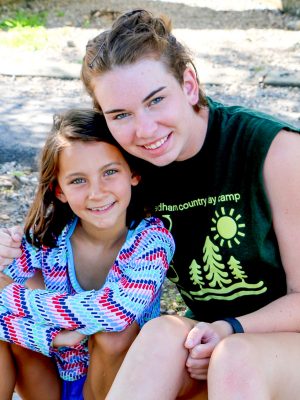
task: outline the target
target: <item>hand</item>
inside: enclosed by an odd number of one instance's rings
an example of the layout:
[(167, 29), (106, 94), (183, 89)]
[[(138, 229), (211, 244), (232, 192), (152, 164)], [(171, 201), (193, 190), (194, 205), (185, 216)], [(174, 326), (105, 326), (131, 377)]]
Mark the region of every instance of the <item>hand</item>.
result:
[(186, 362), (186, 366), (191, 378), (201, 380), (207, 380), (207, 375), (208, 367), (211, 355), (216, 346), (224, 337), (229, 336), (232, 332), (230, 325), (224, 321), (218, 321), (211, 323), (199, 322), (189, 333), (184, 345), (189, 351), (189, 355)]
[(16, 226), (11, 228), (4, 228), (0, 229), (0, 271), (4, 270), (5, 266), (9, 265), (14, 259), (21, 256), (21, 252), (20, 248), (23, 232), (21, 227)]
[(0, 291), (4, 289), (5, 287), (14, 282), (11, 278), (4, 274), (5, 273), (0, 272)]
[(75, 345), (80, 343), (80, 341), (84, 339), (85, 335), (78, 333), (80, 332), (74, 331), (62, 330), (61, 332), (57, 334), (53, 341), (53, 346), (56, 347), (62, 347), (64, 346), (71, 347)]

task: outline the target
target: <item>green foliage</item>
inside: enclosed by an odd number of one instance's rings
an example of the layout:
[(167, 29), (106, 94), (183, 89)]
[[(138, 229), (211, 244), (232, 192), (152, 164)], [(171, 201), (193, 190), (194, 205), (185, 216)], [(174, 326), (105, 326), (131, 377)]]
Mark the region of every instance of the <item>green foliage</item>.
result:
[(47, 14), (46, 12), (39, 12), (35, 14), (33, 14), (27, 11), (21, 10), (20, 10), (15, 13), (15, 15), (10, 18), (4, 19), (5, 20), (0, 20), (0, 29), (4, 30), (8, 30), (18, 28), (26, 28), (30, 27), (32, 28), (45, 26), (46, 22)]
[(65, 13), (64, 11), (59, 10), (56, 12), (56, 16), (59, 17), (64, 17)]
[(19, 10), (11, 17), (0, 21), (0, 29), (6, 31), (6, 36), (0, 38), (0, 44), (13, 47), (24, 47), (30, 50), (37, 50), (45, 47), (48, 43), (48, 35), (45, 27), (47, 15), (46, 12), (31, 13), (23, 10)]
[(11, 175), (15, 176), (16, 177), (20, 177), (25, 175), (24, 171), (14, 170), (12, 172), (11, 170)]
[(8, 32), (6, 32), (7, 36), (5, 37), (0, 37), (0, 44), (6, 46), (15, 47), (22, 47), (28, 50), (35, 51), (46, 47), (49, 43), (47, 30), (43, 27), (25, 27), (21, 28), (16, 28), (12, 29)]
[(90, 21), (91, 20), (88, 19), (84, 20), (83, 24), (83, 28), (89, 28), (90, 26)]

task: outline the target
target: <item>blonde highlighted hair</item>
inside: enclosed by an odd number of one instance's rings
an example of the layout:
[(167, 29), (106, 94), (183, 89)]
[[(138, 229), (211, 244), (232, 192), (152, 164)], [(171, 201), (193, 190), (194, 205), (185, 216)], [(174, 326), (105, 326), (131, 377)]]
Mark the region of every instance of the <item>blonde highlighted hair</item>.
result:
[[(183, 76), (184, 72), (188, 66), (193, 66), (197, 77), (197, 72), (189, 51), (183, 44), (181, 44), (171, 32), (171, 21), (165, 17), (155, 17), (149, 12), (142, 9), (138, 9), (126, 13), (122, 15), (115, 21), (110, 29), (103, 32), (88, 42), (81, 71), (81, 79), (87, 91), (93, 100), (95, 109), (101, 111), (101, 106), (98, 102), (94, 94), (93, 79), (117, 66), (128, 65), (136, 62), (141, 59), (150, 57), (162, 61), (170, 72), (177, 80), (181, 85), (183, 82)], [(199, 84), (199, 99), (198, 104), (194, 107), (198, 110), (208, 104)]]

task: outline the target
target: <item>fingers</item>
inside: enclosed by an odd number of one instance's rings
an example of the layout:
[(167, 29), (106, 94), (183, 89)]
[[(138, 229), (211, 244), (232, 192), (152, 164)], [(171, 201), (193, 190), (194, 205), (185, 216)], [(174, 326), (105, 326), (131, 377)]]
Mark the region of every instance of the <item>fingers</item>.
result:
[(185, 343), (185, 347), (189, 350), (189, 355), (186, 362), (186, 366), (191, 378), (196, 379), (206, 379), (209, 362), (212, 353), (216, 345), (220, 340), (220, 336), (213, 325), (208, 323), (200, 322), (190, 331), (188, 335)]
[(196, 325), (195, 326), (195, 327), (191, 329), (191, 330), (189, 333), (185, 342), (185, 346), (187, 349), (191, 349), (196, 345), (200, 343), (201, 343), (202, 338), (203, 334), (203, 330), (198, 328), (201, 323)]
[(210, 323), (200, 322), (199, 321), (191, 330), (188, 335), (185, 343), (185, 347), (188, 349), (192, 349), (193, 348), (197, 345), (203, 343), (207, 343), (213, 341), (216, 335), (216, 333), (214, 329)]
[[(0, 244), (5, 245), (11, 247), (20, 247), (20, 245), (22, 238), (24, 232), (23, 231), (22, 227), (18, 226), (16, 226), (9, 228), (5, 228), (2, 230), (0, 230)], [(5, 242), (2, 242), (2, 238), (3, 237), (3, 240)], [(3, 231), (3, 236), (2, 233)]]
[(191, 357), (194, 359), (202, 359), (208, 357), (210, 357), (217, 343), (217, 341), (212, 341), (210, 342), (197, 345), (190, 350), (189, 353), (190, 357)]
[(191, 378), (196, 379), (206, 379), (207, 375), (208, 366), (211, 355), (215, 347), (215, 342), (210, 342), (205, 344), (200, 344), (196, 346), (189, 351), (189, 355), (186, 362), (186, 366)]
[(188, 357), (186, 364), (187, 370), (191, 377), (191, 378), (199, 380), (206, 380), (207, 378), (207, 374), (210, 358), (206, 358), (199, 360), (193, 359), (192, 357)]
[(12, 262), (14, 258), (17, 258), (21, 256), (21, 252), (20, 248), (22, 235), (22, 228), (17, 226), (10, 228), (4, 228), (0, 229), (0, 272), (8, 265)]
[(22, 253), (21, 252), (20, 248), (12, 248), (0, 245), (0, 271), (4, 271), (3, 270), (7, 265), (11, 264), (14, 259), (20, 257)]

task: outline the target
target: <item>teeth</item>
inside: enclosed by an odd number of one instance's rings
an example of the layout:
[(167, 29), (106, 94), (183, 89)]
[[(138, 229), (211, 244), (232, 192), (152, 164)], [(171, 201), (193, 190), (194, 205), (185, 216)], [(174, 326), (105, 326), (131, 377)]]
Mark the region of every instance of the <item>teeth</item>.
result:
[(152, 145), (144, 145), (145, 148), (151, 150), (157, 149), (158, 148), (167, 141), (168, 137), (167, 135), (165, 138), (163, 138), (156, 142), (151, 144)]
[(108, 204), (102, 207), (97, 207), (89, 208), (89, 210), (94, 211), (103, 211), (109, 208), (113, 203), (109, 203), (111, 204)]

